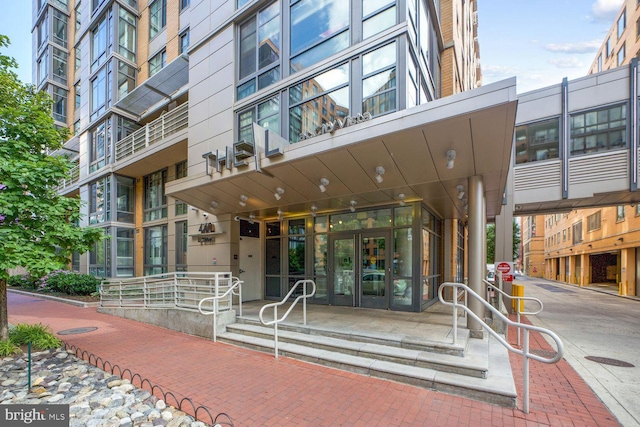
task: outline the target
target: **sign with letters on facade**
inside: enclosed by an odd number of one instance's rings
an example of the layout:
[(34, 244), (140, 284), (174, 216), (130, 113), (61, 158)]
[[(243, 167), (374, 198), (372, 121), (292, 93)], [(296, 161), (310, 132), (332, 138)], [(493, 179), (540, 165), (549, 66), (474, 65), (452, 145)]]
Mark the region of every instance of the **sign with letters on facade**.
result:
[(223, 150), (219, 150), (208, 152), (202, 155), (205, 160), (206, 174), (211, 175), (215, 172), (221, 172), (225, 169), (230, 170), (247, 166), (251, 163), (251, 158), (255, 162), (256, 170), (261, 172), (260, 161), (261, 150), (267, 158), (279, 156), (284, 154), (285, 140), (274, 132), (264, 128), (253, 122), (253, 128), (254, 142), (242, 140), (236, 142), (231, 146), (227, 146)]

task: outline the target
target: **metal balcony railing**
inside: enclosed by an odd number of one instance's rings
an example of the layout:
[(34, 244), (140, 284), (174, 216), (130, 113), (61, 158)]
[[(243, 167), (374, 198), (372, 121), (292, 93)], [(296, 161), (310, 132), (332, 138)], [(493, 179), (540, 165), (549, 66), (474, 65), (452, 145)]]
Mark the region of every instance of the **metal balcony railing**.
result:
[(161, 116), (144, 127), (129, 135), (116, 143), (115, 161), (120, 161), (131, 155), (163, 140), (167, 137), (180, 131), (188, 127), (188, 102), (183, 104)]
[(78, 183), (80, 174), (79, 175), (80, 168), (79, 170), (79, 165), (76, 165), (70, 169), (69, 173), (69, 177), (63, 180), (57, 188), (58, 192), (60, 192)]

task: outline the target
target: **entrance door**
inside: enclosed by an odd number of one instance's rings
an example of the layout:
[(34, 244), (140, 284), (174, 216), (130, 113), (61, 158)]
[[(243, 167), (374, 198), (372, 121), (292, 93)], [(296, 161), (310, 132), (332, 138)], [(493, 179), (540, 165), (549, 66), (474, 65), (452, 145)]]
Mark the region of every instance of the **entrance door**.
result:
[(390, 238), (388, 232), (368, 232), (344, 236), (331, 236), (330, 241), (330, 302), (335, 305), (343, 305), (356, 307), (379, 308), (389, 308), (389, 281), (390, 265), (386, 257)]
[(238, 250), (238, 264), (239, 278), (244, 281), (242, 288), (243, 301), (261, 300), (262, 296), (262, 284), (264, 276), (261, 269), (259, 229), (261, 223), (249, 224), (245, 220), (246, 224), (241, 224), (240, 238)]
[(355, 241), (354, 236), (341, 237), (333, 236), (330, 239), (330, 249), (332, 254), (330, 256), (330, 285), (333, 302), (334, 305), (356, 306), (356, 302), (354, 293), (355, 289), (355, 268), (358, 264), (356, 262)]

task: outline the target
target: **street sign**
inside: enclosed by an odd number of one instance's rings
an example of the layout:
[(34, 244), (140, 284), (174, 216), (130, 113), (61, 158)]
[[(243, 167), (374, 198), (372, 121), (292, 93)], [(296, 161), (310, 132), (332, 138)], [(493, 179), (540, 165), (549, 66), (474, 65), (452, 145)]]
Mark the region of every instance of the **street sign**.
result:
[(513, 282), (514, 278), (514, 269), (513, 262), (497, 262), (495, 266), (496, 271), (500, 273), (504, 282)]

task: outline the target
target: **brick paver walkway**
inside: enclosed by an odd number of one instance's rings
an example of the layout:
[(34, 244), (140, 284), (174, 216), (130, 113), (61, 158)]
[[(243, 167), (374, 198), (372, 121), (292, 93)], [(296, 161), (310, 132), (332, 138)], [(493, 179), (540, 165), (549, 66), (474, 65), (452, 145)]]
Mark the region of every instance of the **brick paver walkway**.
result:
[[(95, 332), (63, 336), (65, 342), (136, 373), (176, 395), (190, 397), (196, 404), (209, 408), (213, 415), (224, 412), (232, 418), (235, 426), (523, 426), (543, 425), (564, 426), (617, 426), (617, 421), (569, 365), (563, 361), (554, 366), (531, 362), (531, 414), (525, 414), (519, 409), (511, 409), (380, 379), (372, 378), (282, 357), (277, 359), (270, 355), (207, 340), (134, 321), (97, 313), (96, 308), (79, 308), (61, 303), (9, 293), (9, 322), (46, 323), (56, 332), (67, 329), (83, 327), (99, 327)], [(521, 392), (522, 364), (519, 356), (512, 356), (511, 361), (520, 396)], [(531, 341), (532, 348), (551, 348), (535, 333)]]

